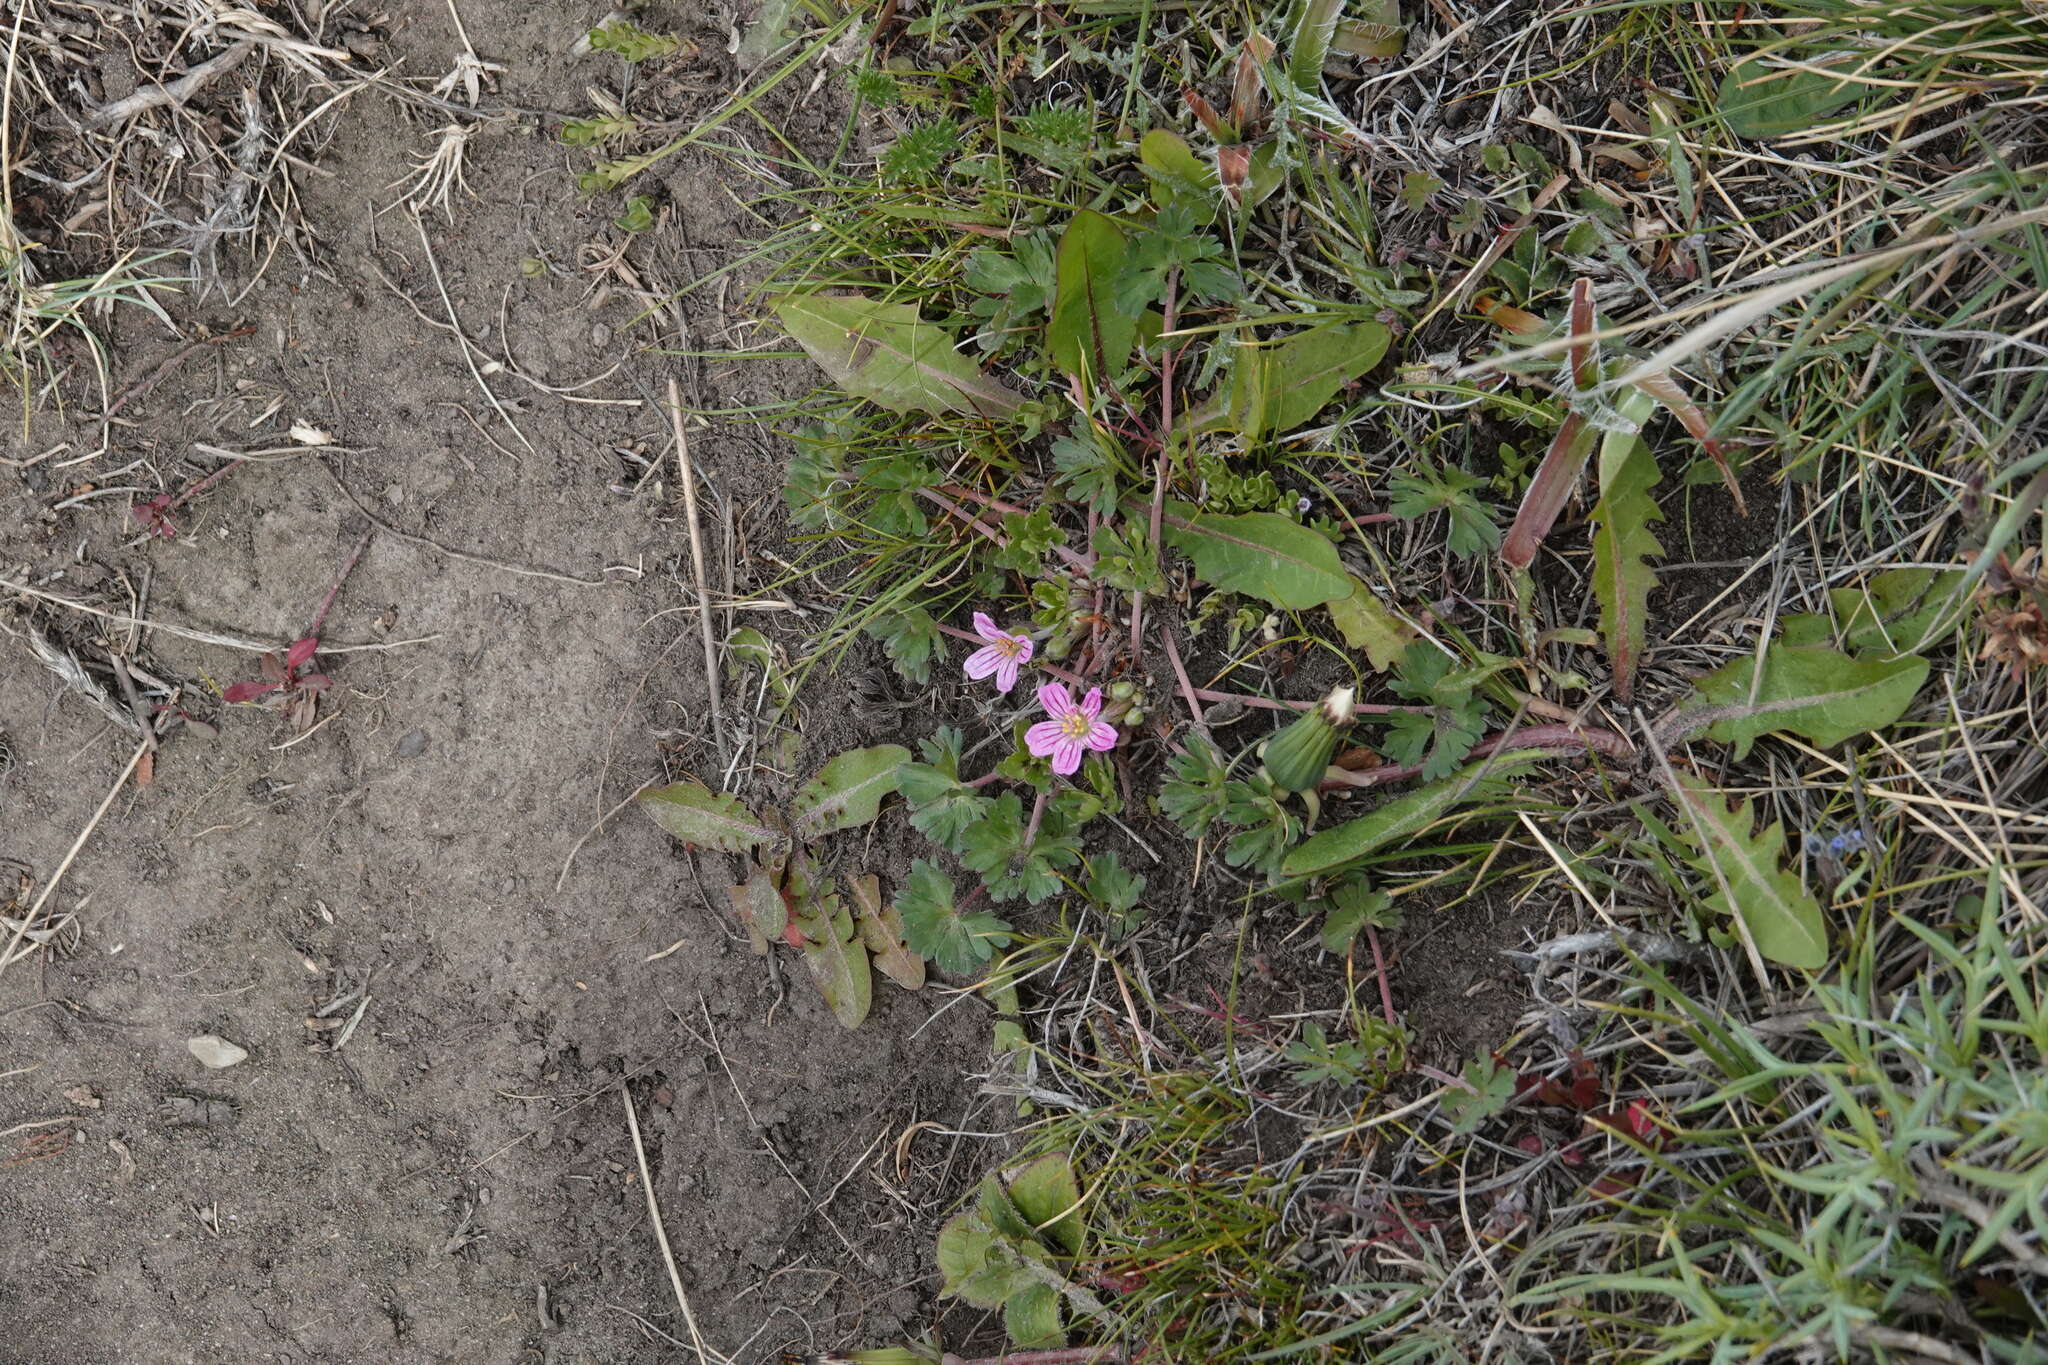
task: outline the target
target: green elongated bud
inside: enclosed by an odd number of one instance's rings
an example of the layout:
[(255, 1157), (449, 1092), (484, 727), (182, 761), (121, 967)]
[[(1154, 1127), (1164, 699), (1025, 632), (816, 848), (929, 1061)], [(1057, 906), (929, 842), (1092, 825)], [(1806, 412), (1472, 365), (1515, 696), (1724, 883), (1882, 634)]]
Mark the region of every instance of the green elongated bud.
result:
[(1268, 777), (1280, 790), (1298, 792), (1316, 789), (1334, 754), (1341, 731), (1349, 726), (1354, 716), (1354, 690), (1343, 686), (1332, 691), (1317, 707), (1303, 714), (1268, 741), (1263, 752), (1263, 766)]

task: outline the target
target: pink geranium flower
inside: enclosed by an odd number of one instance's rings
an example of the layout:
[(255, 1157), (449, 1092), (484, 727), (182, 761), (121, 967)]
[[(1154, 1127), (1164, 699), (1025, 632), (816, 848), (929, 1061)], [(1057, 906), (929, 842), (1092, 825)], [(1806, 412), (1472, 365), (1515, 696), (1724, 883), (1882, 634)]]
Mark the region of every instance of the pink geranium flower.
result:
[(998, 692), (1008, 693), (1015, 685), (1022, 665), (1032, 658), (1033, 643), (1027, 636), (1002, 631), (986, 613), (977, 612), (972, 616), (976, 635), (986, 643), (966, 660), (964, 670), (968, 679), (979, 680), (994, 675)]
[(1079, 704), (1074, 703), (1064, 683), (1048, 683), (1038, 688), (1038, 699), (1051, 719), (1032, 725), (1026, 732), (1026, 746), (1034, 756), (1051, 757), (1053, 772), (1069, 776), (1078, 770), (1085, 750), (1106, 751), (1115, 746), (1118, 736), (1116, 727), (1100, 719), (1102, 696), (1100, 688), (1091, 688)]

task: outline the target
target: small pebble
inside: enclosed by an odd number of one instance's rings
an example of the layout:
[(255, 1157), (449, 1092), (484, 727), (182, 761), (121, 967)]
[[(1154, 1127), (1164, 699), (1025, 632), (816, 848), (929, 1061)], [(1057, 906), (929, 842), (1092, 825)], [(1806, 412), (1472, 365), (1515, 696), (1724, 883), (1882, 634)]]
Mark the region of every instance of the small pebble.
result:
[(225, 1069), (246, 1060), (249, 1054), (246, 1050), (215, 1035), (208, 1034), (188, 1039), (187, 1047), (191, 1054), (205, 1066), (214, 1069)]
[(402, 758), (414, 758), (424, 753), (429, 747), (429, 736), (425, 730), (416, 728), (401, 738), (396, 747), (396, 754)]

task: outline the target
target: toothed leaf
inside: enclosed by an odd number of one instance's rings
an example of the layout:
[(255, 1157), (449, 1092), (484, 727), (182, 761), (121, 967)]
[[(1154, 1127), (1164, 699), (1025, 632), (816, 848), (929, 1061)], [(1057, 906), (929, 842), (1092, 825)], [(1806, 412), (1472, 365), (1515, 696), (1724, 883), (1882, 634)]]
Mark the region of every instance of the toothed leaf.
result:
[(1663, 516), (1650, 492), (1658, 481), (1658, 469), (1647, 446), (1633, 434), (1608, 436), (1599, 459), (1602, 496), (1592, 513), (1595, 524), (1593, 585), (1600, 612), (1601, 634), (1606, 643), (1616, 696), (1625, 702), (1631, 694), (1635, 670), (1645, 648), (1648, 595), (1657, 585), (1656, 573), (1646, 561), (1663, 554), (1663, 548), (1649, 525)]
[(1783, 866), (1784, 838), (1782, 825), (1774, 822), (1760, 833), (1755, 832), (1749, 802), (1736, 800), (1726, 805), (1722, 794), (1698, 778), (1675, 772), (1679, 805), (1691, 822), (1686, 836), (1698, 853), (1691, 864), (1711, 878), (1716, 889), (1705, 901), (1712, 910), (1740, 919), (1760, 954), (1770, 961), (1811, 971), (1818, 971), (1827, 961), (1827, 929), (1820, 905)]

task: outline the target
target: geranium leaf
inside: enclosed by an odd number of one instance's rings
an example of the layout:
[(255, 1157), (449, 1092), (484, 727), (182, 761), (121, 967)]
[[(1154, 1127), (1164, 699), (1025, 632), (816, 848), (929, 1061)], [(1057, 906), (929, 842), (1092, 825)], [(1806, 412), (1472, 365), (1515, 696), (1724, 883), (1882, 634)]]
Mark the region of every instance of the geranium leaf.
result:
[(917, 860), (894, 902), (894, 909), (900, 914), (907, 946), (933, 962), (940, 970), (955, 976), (969, 974), (992, 956), (995, 947), (1008, 941), (1010, 925), (992, 913), (963, 911), (956, 903), (953, 882), (941, 869), (926, 860)]

